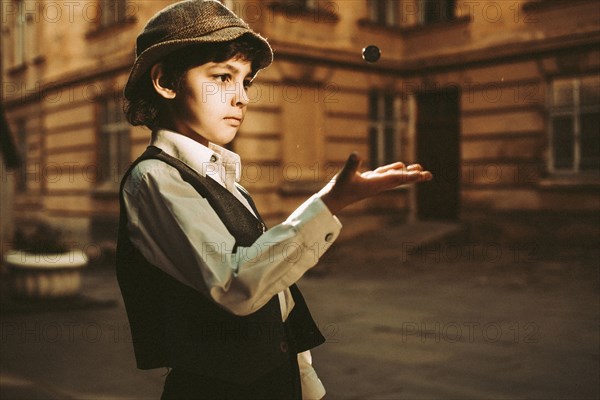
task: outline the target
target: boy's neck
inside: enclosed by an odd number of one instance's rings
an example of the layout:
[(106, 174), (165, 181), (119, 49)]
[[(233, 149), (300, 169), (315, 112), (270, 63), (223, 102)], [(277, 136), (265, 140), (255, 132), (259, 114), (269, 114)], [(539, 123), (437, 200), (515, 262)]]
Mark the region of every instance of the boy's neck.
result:
[(180, 134), (189, 138), (205, 146), (205, 147), (209, 147), (209, 141), (198, 133), (192, 130), (188, 126), (182, 125), (170, 119), (166, 121), (162, 120), (160, 126), (163, 128), (176, 133)]

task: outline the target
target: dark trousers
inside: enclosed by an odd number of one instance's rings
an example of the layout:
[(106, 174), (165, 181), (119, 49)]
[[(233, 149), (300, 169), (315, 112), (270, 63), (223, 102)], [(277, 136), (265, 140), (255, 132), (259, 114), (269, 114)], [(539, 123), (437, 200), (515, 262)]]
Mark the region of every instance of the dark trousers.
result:
[(198, 400), (202, 399), (219, 400), (270, 400), (301, 400), (301, 384), (296, 352), (289, 352), (290, 356), (289, 363), (285, 363), (275, 368), (269, 373), (255, 382), (248, 385), (242, 385), (236, 384), (212, 377), (203, 376), (175, 369), (171, 370), (166, 379), (161, 400)]

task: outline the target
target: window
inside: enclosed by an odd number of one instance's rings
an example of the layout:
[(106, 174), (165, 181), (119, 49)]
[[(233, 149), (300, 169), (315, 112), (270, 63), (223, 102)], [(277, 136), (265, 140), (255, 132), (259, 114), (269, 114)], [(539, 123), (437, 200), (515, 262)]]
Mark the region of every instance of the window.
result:
[(368, 4), (369, 18), (370, 21), (379, 25), (390, 26), (398, 26), (398, 8), (399, 0), (368, 0)]
[(9, 73), (20, 71), (26, 68), (28, 63), (33, 64), (39, 63), (43, 61), (38, 42), (38, 30), (43, 17), (43, 5), (40, 1), (22, 0), (1, 2), (4, 13), (2, 24), (6, 23), (8, 29), (2, 29), (3, 36), (2, 45), (7, 47), (7, 65), (9, 69)]
[(26, 24), (27, 24), (25, 12), (25, 6), (24, 1), (20, 1), (16, 3), (17, 10), (14, 28), (13, 58), (13, 66), (19, 66), (25, 62), (26, 29)]
[(418, 6), (420, 22), (422, 25), (428, 24), (451, 21), (455, 19), (455, 12), (456, 0), (418, 0)]
[(99, 23), (100, 27), (109, 27), (109, 26), (124, 22), (127, 20), (126, 9), (126, 0), (100, 0), (100, 6), (98, 18)]
[(398, 108), (400, 99), (393, 93), (388, 91), (372, 90), (369, 94), (369, 118), (370, 120), (369, 127), (370, 159), (372, 168), (391, 163), (396, 161), (398, 153), (397, 149), (399, 134), (399, 116)]
[(269, 0), (267, 3), (269, 9), (278, 14), (283, 14), (289, 18), (296, 18), (298, 17), (312, 20), (315, 22), (325, 22), (334, 23), (339, 20), (338, 11), (339, 6), (335, 1), (313, 0)]
[(99, 181), (108, 188), (117, 188), (121, 178), (130, 163), (130, 154), (131, 150), (129, 129), (129, 125), (122, 110), (120, 101), (115, 97), (104, 98), (100, 100), (100, 125), (99, 130), (98, 165)]
[(550, 141), (549, 168), (550, 172), (574, 174), (583, 173), (598, 173), (600, 169), (600, 75), (593, 76), (556, 79), (550, 83), (549, 100), (549, 119)]

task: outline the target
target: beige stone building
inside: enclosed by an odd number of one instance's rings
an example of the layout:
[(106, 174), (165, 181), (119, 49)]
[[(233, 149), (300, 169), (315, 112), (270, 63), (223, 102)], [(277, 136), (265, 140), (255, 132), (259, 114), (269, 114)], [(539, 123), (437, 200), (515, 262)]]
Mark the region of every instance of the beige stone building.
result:
[[(363, 156), (367, 167), (395, 160), (418, 161), (435, 173), (434, 182), (402, 189), (356, 205), (345, 212), (346, 222), (355, 219), (354, 230), (375, 228), (381, 223), (426, 220), (475, 222), (502, 237), (520, 241), (579, 240), (598, 241), (600, 142), (600, 7), (596, 1), (527, 0), (233, 0), (224, 2), (272, 42), (277, 61), (259, 76), (250, 93), (252, 101), (246, 122), (231, 147), (243, 157), (243, 183), (253, 194), (266, 220), (278, 222), (336, 171), (353, 149)], [(16, 220), (22, 224), (41, 216), (59, 223), (85, 243), (96, 245), (114, 237), (118, 210), (117, 187), (124, 168), (148, 143), (149, 131), (128, 126), (121, 112), (120, 96), (133, 58), (133, 41), (148, 18), (170, 1), (85, 0), (81, 1), (2, 0), (2, 97), (16, 143), (26, 154), (15, 189)], [(381, 47), (382, 58), (374, 64), (361, 59), (361, 49), (370, 43)]]

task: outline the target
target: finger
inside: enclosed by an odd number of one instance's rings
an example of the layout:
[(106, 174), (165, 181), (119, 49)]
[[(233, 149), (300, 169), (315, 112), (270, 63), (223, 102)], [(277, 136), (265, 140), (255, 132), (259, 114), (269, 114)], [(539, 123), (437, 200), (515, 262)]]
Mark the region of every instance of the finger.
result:
[(405, 183), (422, 182), (431, 180), (433, 177), (432, 173), (428, 171), (411, 171), (406, 173), (406, 179)]
[(409, 179), (412, 181), (417, 182), (419, 182), (428, 181), (433, 179), (433, 174), (429, 171), (425, 171), (416, 170), (408, 172)]
[(404, 171), (391, 170), (379, 176), (382, 178), (382, 183), (385, 182), (384, 185), (393, 187), (405, 184), (418, 182), (432, 180), (432, 174), (428, 171), (423, 172), (418, 170), (412, 171), (402, 170)]
[(337, 182), (343, 182), (348, 181), (357, 171), (361, 163), (361, 159), (356, 152), (352, 152), (348, 158), (343, 168), (340, 172), (337, 177)]
[(401, 183), (411, 183), (416, 182), (421, 180), (421, 172), (419, 171), (409, 171), (405, 173), (403, 177), (398, 178), (403, 182)]
[(405, 169), (406, 167), (404, 163), (400, 162), (395, 162), (397, 163), (394, 163), (379, 167), (372, 172), (378, 173), (382, 173), (393, 169)]
[(408, 172), (409, 171), (422, 171), (423, 169), (421, 165), (419, 164), (411, 164), (406, 168)]

